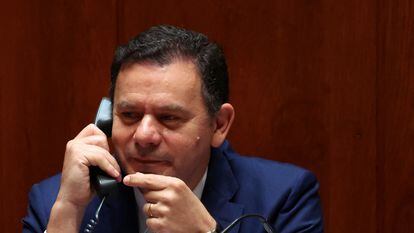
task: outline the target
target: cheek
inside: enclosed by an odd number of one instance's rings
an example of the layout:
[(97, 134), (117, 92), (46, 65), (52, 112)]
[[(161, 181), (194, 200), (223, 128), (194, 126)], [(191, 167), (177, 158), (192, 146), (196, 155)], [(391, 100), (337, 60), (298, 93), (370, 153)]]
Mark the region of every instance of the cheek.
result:
[(168, 147), (169, 151), (169, 155), (172, 159), (173, 163), (173, 166), (171, 170), (167, 171), (167, 175), (178, 177), (182, 180), (188, 185), (194, 188), (197, 182), (198, 177), (202, 174), (208, 164), (210, 149), (209, 139), (205, 136), (197, 136), (197, 134), (189, 136), (185, 135), (174, 135), (170, 134), (171, 137), (166, 137), (165, 141)]
[(194, 147), (197, 147), (200, 143), (202, 137), (203, 139), (203, 135), (198, 134), (197, 132), (187, 131), (171, 131), (167, 129), (162, 130), (162, 135), (164, 143), (166, 144), (168, 148), (175, 148), (173, 149), (184, 151), (182, 150), (194, 149)]
[(113, 128), (112, 135), (112, 141), (115, 148), (117, 148), (121, 145), (124, 140), (123, 139), (124, 137), (119, 130), (114, 130)]
[(193, 163), (205, 156), (207, 156), (210, 151), (211, 136), (207, 129), (203, 131), (193, 131), (177, 132), (164, 130), (163, 135), (164, 142), (169, 154), (174, 161), (175, 165), (180, 167), (184, 164)]
[(119, 122), (115, 120), (114, 121), (112, 132), (112, 140), (115, 150), (116, 148), (117, 153), (118, 153), (122, 152), (120, 151), (128, 142), (132, 136), (133, 134), (133, 130), (127, 127), (125, 127), (121, 124), (117, 123)]
[(124, 128), (126, 127), (119, 126), (118, 127), (114, 121), (114, 123), (112, 133), (112, 142), (115, 154), (115, 156), (118, 161), (119, 162), (122, 169), (126, 174), (131, 174), (135, 172), (133, 168), (128, 165), (126, 158), (126, 150), (129, 140), (129, 131)]
[(200, 142), (205, 142), (209, 143), (211, 140), (213, 134), (213, 130), (209, 122), (206, 122), (207, 120), (199, 118), (194, 118), (191, 122), (187, 122), (183, 127), (178, 130), (170, 130), (166, 128), (162, 130), (162, 135), (166, 141), (175, 141), (180, 144), (185, 144), (193, 146), (202, 143)]

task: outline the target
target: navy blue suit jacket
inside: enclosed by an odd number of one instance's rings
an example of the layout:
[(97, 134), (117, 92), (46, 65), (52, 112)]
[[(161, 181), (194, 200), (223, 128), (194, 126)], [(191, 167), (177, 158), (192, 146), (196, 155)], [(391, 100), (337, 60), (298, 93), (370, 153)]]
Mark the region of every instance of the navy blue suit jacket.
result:
[[(212, 150), (206, 182), (202, 197), (202, 201), (209, 212), (221, 226), (225, 227), (241, 215), (251, 213), (257, 213), (265, 216), (278, 233), (299, 232), (323, 232), (322, 214), (318, 192), (318, 183), (315, 177), (310, 172), (292, 165), (269, 161), (257, 158), (245, 157), (239, 155), (231, 149), (229, 143), (225, 142), (220, 148)], [(138, 233), (138, 226), (136, 204), (132, 189), (124, 186), (120, 190), (119, 195), (107, 199), (102, 208), (98, 225), (95, 230), (96, 233)], [(28, 215), (23, 220), (23, 233), (34, 232), (43, 233), (47, 225), (51, 209), (55, 201), (59, 189), (60, 174), (33, 186), (29, 196)], [(257, 233), (265, 232), (259, 221), (255, 219), (246, 219), (233, 229), (231, 233)], [(86, 223), (92, 218), (99, 203), (98, 198), (94, 198), (87, 208), (80, 231), (82, 233)]]

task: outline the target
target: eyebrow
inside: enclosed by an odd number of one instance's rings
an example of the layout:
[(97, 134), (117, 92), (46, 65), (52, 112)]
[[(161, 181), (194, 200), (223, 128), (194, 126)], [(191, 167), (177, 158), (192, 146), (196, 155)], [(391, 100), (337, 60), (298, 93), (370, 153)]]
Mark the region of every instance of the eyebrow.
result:
[(157, 109), (158, 111), (165, 112), (178, 113), (182, 114), (186, 116), (190, 116), (192, 115), (191, 112), (184, 108), (183, 106), (175, 104), (168, 104), (170, 105), (165, 105), (158, 108)]
[(115, 107), (117, 108), (126, 109), (133, 108), (134, 106), (128, 102), (126, 101), (122, 101), (118, 103), (117, 103)]
[[(167, 112), (178, 112), (187, 115), (192, 115), (189, 111), (182, 106), (177, 104), (170, 104), (166, 105), (163, 105), (159, 107), (156, 107), (156, 111)], [(120, 101), (116, 106), (117, 108), (124, 109), (128, 109), (137, 108), (136, 106), (126, 101)]]

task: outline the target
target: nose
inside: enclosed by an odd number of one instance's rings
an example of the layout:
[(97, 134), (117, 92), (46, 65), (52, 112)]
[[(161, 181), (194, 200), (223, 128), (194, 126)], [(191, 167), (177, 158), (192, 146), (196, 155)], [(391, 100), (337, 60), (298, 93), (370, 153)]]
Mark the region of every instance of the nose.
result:
[(141, 120), (137, 127), (133, 136), (136, 143), (138, 143), (141, 147), (145, 148), (159, 145), (161, 141), (161, 136), (157, 127), (157, 122), (155, 118), (150, 115), (145, 115)]

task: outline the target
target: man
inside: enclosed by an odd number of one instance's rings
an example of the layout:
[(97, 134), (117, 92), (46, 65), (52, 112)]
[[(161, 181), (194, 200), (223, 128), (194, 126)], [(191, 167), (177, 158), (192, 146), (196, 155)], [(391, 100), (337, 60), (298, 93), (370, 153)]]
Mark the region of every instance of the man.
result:
[[(117, 197), (109, 197), (104, 203), (94, 232), (140, 232), (167, 233), (218, 232), (243, 214), (256, 213), (264, 216), (277, 232), (323, 232), (322, 217), (318, 193), (318, 183), (311, 173), (295, 166), (240, 156), (232, 150), (225, 139), (234, 118), (234, 109), (228, 102), (228, 74), (224, 56), (218, 45), (211, 42), (202, 34), (171, 26), (156, 26), (142, 33), (122, 47), (118, 48), (112, 65), (110, 94), (113, 105), (112, 141), (114, 148), (112, 156), (104, 133), (94, 125), (88, 125), (72, 140), (67, 143), (62, 174), (51, 178), (33, 186), (30, 196), (29, 214), (23, 220), (24, 232), (82, 232), (98, 207), (99, 201), (89, 183), (89, 166), (96, 166), (123, 184)], [(256, 219), (245, 219), (230, 232), (250, 233), (264, 232), (262, 225)]]

